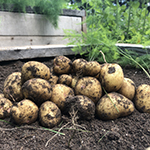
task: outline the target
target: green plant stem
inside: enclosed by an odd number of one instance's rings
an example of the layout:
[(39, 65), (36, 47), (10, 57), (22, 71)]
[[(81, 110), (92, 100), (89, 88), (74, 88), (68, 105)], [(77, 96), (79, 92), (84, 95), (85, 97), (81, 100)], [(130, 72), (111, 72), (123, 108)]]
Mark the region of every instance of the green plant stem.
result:
[(99, 142), (106, 136), (109, 131), (108, 131), (99, 139), (98, 143)]
[(129, 39), (129, 31), (130, 25), (131, 15), (130, 17), (131, 10), (131, 6), (129, 4), (129, 10), (128, 17), (128, 21), (127, 34), (127, 39)]
[(119, 112), (118, 108), (116, 106), (106, 91), (102, 85), (102, 87), (105, 93), (111, 101), (116, 109), (117, 111), (118, 112)]

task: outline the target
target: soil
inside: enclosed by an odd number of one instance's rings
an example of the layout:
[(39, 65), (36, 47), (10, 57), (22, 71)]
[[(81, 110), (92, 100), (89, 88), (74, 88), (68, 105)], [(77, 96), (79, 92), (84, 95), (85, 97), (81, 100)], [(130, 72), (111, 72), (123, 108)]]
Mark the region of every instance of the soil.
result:
[[(102, 121), (95, 117), (94, 119), (90, 121), (82, 120), (78, 121), (78, 124), (74, 126), (71, 122), (71, 119), (64, 115), (63, 116), (62, 123), (52, 129), (58, 131), (66, 135), (61, 135), (45, 129), (41, 127), (38, 121), (30, 125), (23, 125), (19, 127), (13, 124), (8, 123), (7, 121), (11, 121), (10, 117), (0, 121), (0, 150), (60, 150), (58, 149), (65, 150), (143, 150), (148, 147), (150, 147), (150, 114), (146, 113), (141, 113), (135, 109), (135, 111), (130, 115), (126, 117), (119, 118), (115, 120), (107, 121)], [(6, 77), (13, 72), (20, 71), (23, 64), (30, 60), (16, 60), (18, 61), (0, 62), (0, 93), (4, 92), (3, 91), (3, 84)], [(150, 80), (143, 71), (135, 68), (123, 67), (125, 77), (129, 77), (131, 79), (135, 82), (136, 87), (143, 83), (150, 84)], [(45, 63), (49, 68), (52, 64), (53, 58), (43, 58), (39, 59), (31, 59)], [(71, 59), (76, 59), (72, 57), (74, 56), (70, 56)]]

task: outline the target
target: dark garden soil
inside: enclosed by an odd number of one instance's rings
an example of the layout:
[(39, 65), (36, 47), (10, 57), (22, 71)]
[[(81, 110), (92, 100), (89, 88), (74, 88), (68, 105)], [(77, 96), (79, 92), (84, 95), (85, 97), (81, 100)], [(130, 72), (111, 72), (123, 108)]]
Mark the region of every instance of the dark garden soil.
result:
[[(146, 113), (141, 113), (136, 110), (129, 116), (110, 121), (103, 121), (96, 118), (90, 121), (83, 121), (85, 120), (78, 121), (78, 126), (75, 126), (76, 130), (74, 129), (70, 119), (63, 115), (62, 123), (59, 126), (52, 128), (65, 134), (66, 135), (60, 135), (44, 129), (39, 125), (38, 121), (30, 125), (23, 125), (19, 127), (10, 124), (6, 122), (0, 121), (0, 150), (61, 150), (107, 150), (143, 150), (150, 146), (150, 114)], [(6, 77), (13, 72), (20, 71), (22, 66), (27, 60), (17, 60), (19, 61), (1, 62), (0, 65), (0, 94), (3, 90), (3, 84)], [(150, 85), (150, 80), (145, 74), (142, 70), (134, 69), (127, 67), (123, 68), (125, 77), (128, 77), (134, 81), (136, 85), (136, 87), (141, 84), (145, 83)], [(49, 68), (52, 64), (52, 58), (47, 58), (43, 59), (33, 59), (39, 61), (45, 63)], [(10, 118), (7, 118), (6, 121), (10, 121)]]

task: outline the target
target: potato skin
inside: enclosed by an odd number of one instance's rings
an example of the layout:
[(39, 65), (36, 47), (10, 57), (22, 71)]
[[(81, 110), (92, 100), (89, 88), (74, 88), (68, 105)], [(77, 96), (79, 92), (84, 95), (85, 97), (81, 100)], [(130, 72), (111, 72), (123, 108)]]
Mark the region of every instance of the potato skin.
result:
[(29, 99), (36, 103), (39, 106), (44, 102), (50, 99), (52, 94), (52, 88), (49, 82), (46, 80), (39, 78), (35, 78), (28, 80), (23, 84), (22, 88), (22, 92), (25, 98)]
[(36, 61), (30, 61), (26, 62), (22, 67), (21, 72), (21, 78), (22, 84), (26, 81), (33, 78), (41, 78), (47, 80), (49, 80), (50, 76), (50, 69), (43, 63)]
[(134, 101), (136, 107), (138, 111), (139, 111), (143, 113), (150, 113), (150, 85), (146, 84), (142, 84), (137, 87)]
[(4, 87), (3, 92), (5, 97), (8, 99), (12, 101), (17, 101), (15, 102), (21, 101), (24, 97), (22, 93), (21, 86), (21, 72), (14, 72), (8, 76), (5, 80), (4, 83)]
[(59, 108), (58, 108), (56, 104), (50, 101), (47, 101), (45, 102), (40, 106), (39, 111), (39, 122), (40, 122), (42, 126), (51, 128), (59, 124), (61, 120), (61, 112)]
[(61, 74), (67, 74), (71, 71), (72, 67), (72, 62), (68, 57), (62, 56), (58, 56), (54, 58), (53, 63), (53, 69), (55, 73), (60, 75)]
[(96, 76), (99, 74), (101, 69), (101, 65), (96, 61), (90, 61), (86, 63), (83, 68), (83, 74), (86, 75), (95, 77)]
[(37, 105), (33, 102), (27, 99), (25, 99), (12, 106), (11, 113), (11, 117), (15, 123), (20, 124), (18, 125), (26, 124), (30, 124), (36, 121), (38, 117), (38, 110), (39, 110)]
[(75, 94), (78, 95), (84, 95), (88, 97), (95, 103), (97, 103), (97, 102), (100, 98), (102, 95), (102, 90), (100, 82), (94, 77), (81, 77), (83, 78), (79, 79), (76, 85), (75, 90)]
[(0, 97), (0, 119), (2, 119), (6, 118), (10, 116), (10, 111), (13, 104), (12, 103), (10, 100), (3, 97)]
[(68, 114), (68, 113), (74, 115), (76, 114), (74, 113), (78, 113), (76, 115), (77, 118), (78, 116), (78, 119), (89, 120), (93, 119), (95, 114), (95, 105), (93, 101), (89, 98), (86, 96), (82, 95), (79, 95), (75, 96), (67, 98), (66, 102), (65, 103), (65, 113)]
[(72, 76), (67, 74), (64, 74), (60, 75), (58, 80), (58, 84), (64, 84), (68, 86), (70, 86), (72, 82)]
[(61, 84), (57, 84), (53, 86), (52, 90), (53, 92), (52, 91), (51, 101), (55, 103), (61, 110), (62, 112), (65, 108), (65, 104), (66, 98), (70, 96), (74, 96), (74, 92), (72, 88), (71, 88), (66, 85)]
[(84, 59), (80, 58), (79, 59), (75, 59), (72, 64), (73, 70), (73, 71), (77, 76), (82, 75), (83, 75), (83, 73), (84, 69), (83, 71), (84, 65), (88, 62)]
[(134, 96), (135, 96), (135, 92), (136, 88), (135, 87), (135, 83), (129, 78), (124, 78), (123, 83), (121, 87), (118, 92), (119, 93), (123, 95), (128, 98), (128, 99), (133, 100)]
[(49, 82), (52, 86), (56, 84), (57, 84), (58, 80), (59, 77), (54, 73), (53, 68), (53, 67), (50, 68), (51, 76), (50, 74), (50, 79), (48, 80)]
[(119, 90), (121, 88), (124, 78), (124, 74), (122, 68), (121, 69), (120, 65), (113, 63), (115, 64), (110, 64), (106, 63), (102, 65), (101, 64), (100, 79), (101, 85), (104, 87), (107, 92), (112, 92), (116, 91), (115, 92)]
[[(117, 118), (129, 115), (134, 111), (134, 106), (133, 102), (124, 96), (120, 94), (115, 92), (111, 92), (110, 94), (109, 92), (107, 97), (106, 93), (98, 102), (96, 106), (96, 113), (99, 118), (103, 120), (110, 120), (117, 119)], [(115, 107), (114, 105), (115, 103)]]

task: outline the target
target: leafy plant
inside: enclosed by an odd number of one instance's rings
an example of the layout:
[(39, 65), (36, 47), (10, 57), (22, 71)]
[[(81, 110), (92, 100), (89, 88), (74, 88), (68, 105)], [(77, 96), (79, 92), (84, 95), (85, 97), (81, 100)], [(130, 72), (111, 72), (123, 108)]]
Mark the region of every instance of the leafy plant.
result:
[(65, 0), (58, 0), (60, 1), (52, 0), (1, 0), (0, 3), (1, 8), (4, 9), (6, 8), (4, 7), (8, 7), (8, 11), (15, 11), (22, 12), (26, 13), (26, 7), (29, 6), (32, 8), (33, 8), (34, 12), (37, 13), (44, 14), (46, 17), (52, 24), (55, 28), (59, 25), (58, 24), (59, 15), (62, 9), (63, 5), (65, 2)]
[[(87, 3), (91, 6), (87, 9), (85, 8), (87, 14), (85, 22), (87, 26), (87, 33), (82, 32), (81, 34), (74, 31), (68, 30), (65, 31), (66, 37), (70, 39), (70, 42), (67, 44), (74, 44), (78, 46), (74, 48), (73, 47), (73, 51), (82, 55), (87, 55), (89, 60), (96, 60), (102, 62), (103, 60), (99, 50), (102, 50), (106, 57), (107, 62), (117, 62), (123, 65), (131, 64), (135, 67), (140, 67), (136, 63), (121, 54), (117, 46), (114, 45), (117, 43), (124, 43), (141, 44), (145, 46), (150, 44), (150, 27), (149, 23), (150, 19), (150, 15), (145, 4), (147, 0), (142, 1), (142, 5), (137, 1), (131, 1), (127, 2), (128, 7), (125, 5), (120, 6), (118, 0), (117, 0), (115, 5), (112, 0), (82, 0), (82, 4)], [(132, 58), (144, 67), (148, 67), (150, 66), (148, 57), (147, 53), (145, 56), (138, 56), (135, 52), (131, 52), (127, 50), (123, 51), (128, 55), (132, 55)], [(87, 46), (87, 48), (83, 50), (82, 48), (83, 44)]]

